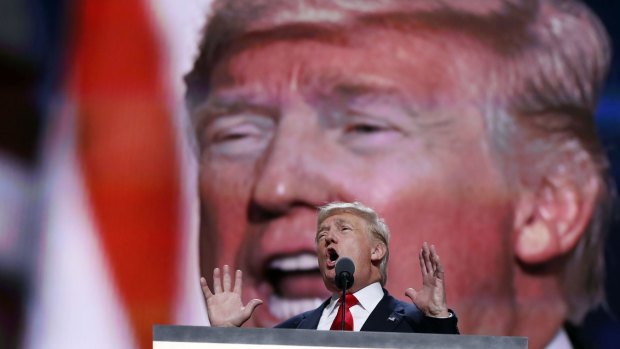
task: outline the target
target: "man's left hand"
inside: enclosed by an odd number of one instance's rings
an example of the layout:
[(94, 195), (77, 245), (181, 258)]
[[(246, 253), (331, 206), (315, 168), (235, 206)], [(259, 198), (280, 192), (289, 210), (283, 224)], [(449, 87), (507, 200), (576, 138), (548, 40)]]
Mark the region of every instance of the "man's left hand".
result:
[(427, 242), (424, 242), (423, 247), (419, 253), (419, 258), (423, 284), (421, 290), (417, 291), (413, 288), (409, 288), (404, 292), (412, 301), (425, 315), (430, 317), (445, 318), (450, 316), (446, 302), (444, 272), (434, 245), (428, 246)]

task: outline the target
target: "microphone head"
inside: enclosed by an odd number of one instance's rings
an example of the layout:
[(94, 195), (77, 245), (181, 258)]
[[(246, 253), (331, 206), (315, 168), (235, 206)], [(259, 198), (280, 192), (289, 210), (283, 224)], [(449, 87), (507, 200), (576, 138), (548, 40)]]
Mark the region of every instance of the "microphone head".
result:
[(355, 266), (353, 262), (350, 258), (345, 257), (341, 257), (337, 262), (335, 268), (336, 278), (335, 276), (336, 286), (340, 289), (347, 289), (351, 287), (354, 282), (354, 278)]
[(350, 258), (346, 257), (343, 257), (339, 258), (335, 266), (335, 271), (337, 275), (343, 272), (347, 272), (352, 275), (354, 274), (355, 270), (355, 266), (353, 262)]

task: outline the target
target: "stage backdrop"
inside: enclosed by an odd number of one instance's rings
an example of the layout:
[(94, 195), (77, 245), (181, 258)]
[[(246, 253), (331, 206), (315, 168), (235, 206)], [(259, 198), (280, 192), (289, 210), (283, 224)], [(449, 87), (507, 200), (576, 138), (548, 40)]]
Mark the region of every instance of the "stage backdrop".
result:
[[(187, 140), (191, 131), (183, 98), (185, 88), (182, 77), (190, 71), (210, 8), (210, 0), (148, 0), (8, 1), (3, 12), (14, 20), (0, 21), (2, 31), (2, 66), (14, 70), (27, 65), (32, 73), (23, 78), (31, 88), (24, 93), (39, 117), (27, 118), (39, 131), (12, 143), (1, 143), (0, 154), (0, 281), (1, 331), (0, 346), (27, 348), (151, 348), (152, 324), (208, 325), (199, 283), (199, 214), (196, 155)], [(608, 234), (606, 246), (608, 308), (592, 311), (576, 334), (583, 342), (609, 349), (619, 342), (620, 327), (608, 312), (620, 313), (619, 257), (620, 241), (617, 219)], [(597, 110), (597, 127), (612, 164), (611, 174), (620, 180), (620, 63), (616, 55), (605, 91)], [(602, 0), (588, 2), (607, 27), (616, 43), (620, 38), (620, 5)], [(39, 148), (35, 156), (14, 150)], [(0, 121), (0, 127), (13, 127), (13, 123)], [(308, 263), (306, 255), (293, 262)], [(282, 312), (293, 311), (280, 304)]]

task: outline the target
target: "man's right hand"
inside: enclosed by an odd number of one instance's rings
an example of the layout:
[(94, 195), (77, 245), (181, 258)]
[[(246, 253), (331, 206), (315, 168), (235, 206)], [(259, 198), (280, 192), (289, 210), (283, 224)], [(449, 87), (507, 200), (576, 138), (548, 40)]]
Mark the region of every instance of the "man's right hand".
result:
[(213, 274), (213, 282), (214, 292), (211, 292), (204, 277), (201, 277), (200, 282), (206, 301), (208, 315), (211, 326), (218, 327), (239, 327), (250, 318), (255, 308), (264, 302), (258, 299), (253, 299), (244, 306), (241, 299), (242, 279), (242, 274), (241, 270), (237, 270), (235, 276), (235, 284), (231, 292), (231, 279), (228, 265), (224, 265), (223, 270), (223, 284), (219, 268), (215, 268)]

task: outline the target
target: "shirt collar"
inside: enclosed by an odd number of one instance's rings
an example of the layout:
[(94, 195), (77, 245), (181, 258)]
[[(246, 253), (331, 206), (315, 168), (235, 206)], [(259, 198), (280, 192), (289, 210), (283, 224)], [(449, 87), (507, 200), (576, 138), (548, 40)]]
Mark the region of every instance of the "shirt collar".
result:
[(573, 348), (573, 347), (568, 336), (566, 332), (561, 328), (550, 343), (544, 348), (547, 349), (569, 349)]
[(375, 282), (358, 291), (354, 293), (355, 297), (357, 298), (360, 305), (366, 310), (370, 312), (373, 310), (383, 297), (384, 293), (382, 288), (379, 282)]
[[(359, 305), (367, 311), (372, 312), (376, 306), (384, 296), (384, 292), (379, 282), (375, 282), (361, 289), (354, 293), (354, 296), (358, 299)], [(331, 313), (338, 305), (338, 301), (341, 295), (342, 294), (338, 292), (333, 294), (330, 302), (326, 308)]]

